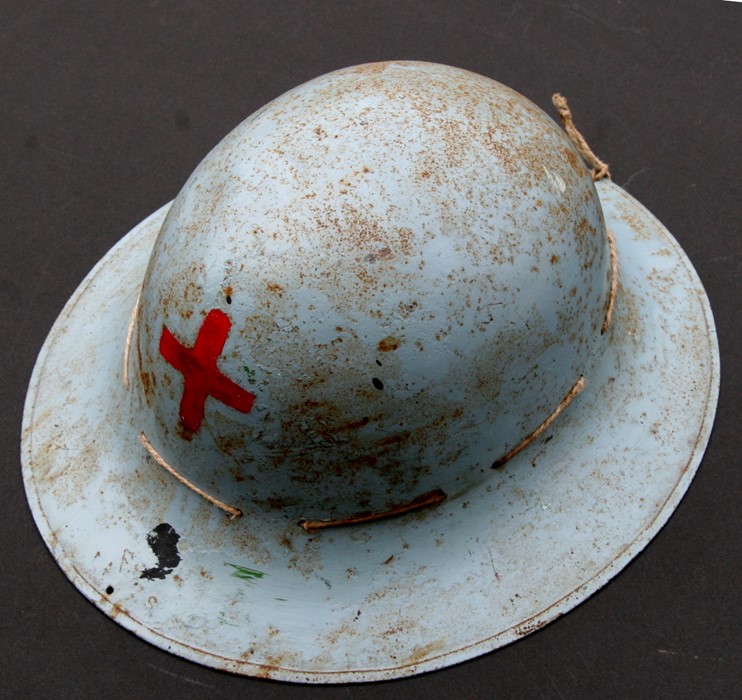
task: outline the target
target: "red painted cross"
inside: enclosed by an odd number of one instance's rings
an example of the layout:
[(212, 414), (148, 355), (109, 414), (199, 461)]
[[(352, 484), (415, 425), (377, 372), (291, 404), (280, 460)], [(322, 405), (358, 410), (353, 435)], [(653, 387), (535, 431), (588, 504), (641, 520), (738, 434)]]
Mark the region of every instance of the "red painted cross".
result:
[(243, 413), (251, 411), (255, 396), (226, 377), (217, 367), (216, 362), (221, 354), (231, 327), (231, 321), (225, 313), (217, 309), (213, 309), (208, 313), (202, 325), (193, 348), (189, 348), (178, 341), (164, 325), (159, 346), (160, 352), (167, 362), (184, 374), (184, 388), (180, 408), (180, 418), (185, 429), (194, 433), (200, 429), (204, 416), (205, 401), (209, 395), (221, 402)]

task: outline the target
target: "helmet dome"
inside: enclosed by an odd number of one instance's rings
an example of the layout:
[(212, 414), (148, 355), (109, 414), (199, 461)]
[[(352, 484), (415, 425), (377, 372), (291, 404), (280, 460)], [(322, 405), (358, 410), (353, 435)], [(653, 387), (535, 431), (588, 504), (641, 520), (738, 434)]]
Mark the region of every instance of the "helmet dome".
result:
[(610, 286), (610, 258), (600, 204), (587, 169), (564, 133), (534, 104), (501, 84), (460, 69), (424, 63), (394, 62), (342, 69), (293, 89), (246, 119), (204, 159), (178, 195), (159, 233), (142, 287), (131, 364), (142, 430), (158, 452), (193, 483), (244, 510), (268, 506), (290, 516), (336, 517), (364, 509), (384, 509), (438, 487), (453, 496), (480, 482), (493, 464), (547, 419), (582, 375), (589, 379), (601, 355), (601, 332)]

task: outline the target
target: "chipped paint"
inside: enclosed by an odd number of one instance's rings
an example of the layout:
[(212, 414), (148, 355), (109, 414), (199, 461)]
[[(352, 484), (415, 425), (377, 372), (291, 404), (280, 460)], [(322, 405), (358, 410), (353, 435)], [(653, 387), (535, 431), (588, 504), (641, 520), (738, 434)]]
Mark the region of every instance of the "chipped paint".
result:
[[(169, 523), (160, 523), (146, 537), (147, 543), (157, 558), (157, 566), (146, 569), (140, 574), (139, 578), (151, 581), (158, 579), (165, 579), (180, 564), (181, 560), (177, 545), (180, 540), (180, 536)], [(109, 586), (106, 590), (113, 593), (113, 588)]]

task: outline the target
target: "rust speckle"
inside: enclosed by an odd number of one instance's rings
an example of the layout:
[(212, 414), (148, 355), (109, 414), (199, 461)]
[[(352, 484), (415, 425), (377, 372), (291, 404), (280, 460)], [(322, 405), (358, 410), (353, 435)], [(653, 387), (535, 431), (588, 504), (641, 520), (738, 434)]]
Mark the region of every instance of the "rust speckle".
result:
[(132, 617), (127, 610), (117, 602), (113, 604), (110, 611), (110, 615), (111, 619), (116, 620), (116, 619), (120, 613), (128, 617)]
[(534, 622), (536, 621), (527, 622), (515, 630), (516, 634), (520, 637), (525, 636), (540, 629), (545, 626), (548, 622), (548, 620), (540, 620), (542, 621)]
[(150, 374), (145, 371), (140, 371), (140, 377), (144, 393), (147, 398), (151, 398), (153, 391), (154, 377), (150, 378)]
[(278, 497), (273, 497), (267, 499), (268, 504), (271, 509), (276, 510), (284, 510), (287, 506), (287, 502), (284, 498)]
[(584, 167), (581, 163), (580, 160), (571, 148), (564, 147), (563, 150), (566, 158), (570, 164), (571, 167), (580, 175), (584, 175)]
[(247, 445), (243, 435), (235, 435), (225, 436), (217, 435), (214, 439), (220, 450), (230, 454), (242, 449)]
[(367, 417), (364, 417), (359, 420), (353, 421), (336, 427), (331, 430), (332, 433), (347, 432), (359, 429), (367, 425), (371, 422), (371, 418)]
[(377, 456), (370, 454), (372, 455), (364, 455), (352, 460), (348, 462), (347, 467), (353, 472), (357, 471), (365, 467), (375, 467), (378, 461)]
[(189, 441), (193, 441), (194, 433), (183, 425), (182, 421), (179, 420), (176, 429), (179, 436), (184, 440)]
[(380, 352), (388, 352), (393, 351), (399, 348), (402, 342), (399, 339), (392, 336), (388, 336), (379, 341), (377, 347)]
[(380, 440), (377, 443), (378, 446), (383, 447), (391, 445), (398, 444), (404, 441), (410, 435), (409, 431), (405, 431), (387, 437)]
[(285, 291), (284, 287), (279, 284), (275, 282), (266, 282), (266, 287), (269, 292), (282, 296)]
[(550, 258), (550, 261), (552, 265), (554, 265), (558, 264), (560, 260), (560, 256), (556, 254), (552, 254)]
[(406, 663), (414, 664), (427, 658), (436, 652), (446, 647), (445, 646), (445, 642), (441, 641), (436, 641), (416, 648)]

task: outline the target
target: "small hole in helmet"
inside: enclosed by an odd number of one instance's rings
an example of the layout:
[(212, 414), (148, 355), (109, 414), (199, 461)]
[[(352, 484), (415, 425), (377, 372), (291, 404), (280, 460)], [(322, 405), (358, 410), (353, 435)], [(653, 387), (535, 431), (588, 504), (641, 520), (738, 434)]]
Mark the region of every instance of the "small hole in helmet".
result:
[(225, 298), (228, 305), (232, 303), (232, 299), (231, 295), (227, 294)]
[(372, 383), (375, 388), (379, 390), (383, 390), (384, 386), (381, 380), (375, 377), (373, 378), (372, 379)]
[(382, 366), (382, 363), (377, 359), (376, 358), (376, 363), (378, 366)]
[(111, 595), (114, 591), (114, 587), (109, 585), (105, 590), (105, 592), (107, 595)]

